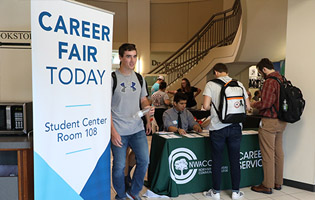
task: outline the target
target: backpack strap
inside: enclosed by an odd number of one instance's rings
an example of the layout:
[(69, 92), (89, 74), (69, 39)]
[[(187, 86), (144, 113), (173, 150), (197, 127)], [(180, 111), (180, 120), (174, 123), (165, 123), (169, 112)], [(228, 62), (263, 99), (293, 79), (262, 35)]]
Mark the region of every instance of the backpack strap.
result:
[[(282, 83), (280, 79), (274, 76), (269, 77), (266, 79), (270, 79), (269, 78), (276, 80), (281, 86)], [(284, 76), (283, 78), (285, 79)]]
[(239, 86), (236, 79), (233, 79), (227, 82), (225, 82), (220, 79), (211, 79), (213, 80), (209, 80), (216, 83), (222, 86), (222, 87), (227, 85), (231, 83), (231, 86)]
[[(273, 115), (272, 107), (273, 107), (277, 114), (277, 116), (279, 116), (280, 106), (281, 106), (279, 102), (279, 109), (278, 111), (276, 107), (274, 103), (270, 109), (271, 113), (271, 115)], [(279, 83), (280, 87), (280, 91), (281, 89), (281, 85), (282, 83), (280, 79), (274, 76), (271, 76), (266, 78), (269, 79), (270, 78), (275, 80)], [(283, 79), (284, 81), (285, 79), (284, 75), (283, 77), (282, 75)]]
[(113, 95), (115, 90), (117, 86), (117, 77), (115, 72), (114, 70), (111, 74), (113, 81), (112, 91), (112, 95)]
[[(143, 83), (143, 81), (144, 79), (141, 74), (140, 74), (136, 72), (135, 73), (138, 79), (142, 89)], [(147, 98), (149, 95), (147, 84), (146, 83), (146, 86)]]
[[(226, 83), (220, 79), (214, 79), (210, 80), (210, 81), (218, 84), (222, 86), (223, 87)], [(212, 104), (218, 116), (221, 118), (220, 114), (221, 116), (221, 114), (216, 107), (213, 102), (212, 100), (211, 102), (211, 106)]]
[(218, 84), (222, 86), (224, 86), (226, 83), (220, 79), (214, 79), (210, 80), (210, 81)]
[(136, 72), (135, 73), (141, 86), (142, 89), (143, 83), (143, 79), (141, 75), (142, 74), (140, 74)]

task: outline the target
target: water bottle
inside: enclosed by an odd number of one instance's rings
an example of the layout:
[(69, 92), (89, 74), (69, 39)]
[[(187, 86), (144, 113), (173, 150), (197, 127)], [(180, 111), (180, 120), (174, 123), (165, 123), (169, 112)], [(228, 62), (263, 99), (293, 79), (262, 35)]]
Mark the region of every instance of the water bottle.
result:
[(283, 111), (285, 111), (285, 113), (288, 109), (288, 105), (286, 99), (283, 101)]
[(150, 111), (150, 107), (139, 111), (133, 115), (134, 120), (135, 119), (143, 117), (144, 115)]

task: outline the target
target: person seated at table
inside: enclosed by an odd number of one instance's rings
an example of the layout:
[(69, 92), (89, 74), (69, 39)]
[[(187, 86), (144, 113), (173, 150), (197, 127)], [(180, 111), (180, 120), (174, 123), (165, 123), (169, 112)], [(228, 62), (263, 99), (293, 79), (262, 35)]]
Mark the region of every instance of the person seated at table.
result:
[(152, 95), (151, 97), (152, 103), (155, 108), (168, 108), (171, 102), (170, 103), (169, 97), (165, 92), (166, 86), (167, 86), (166, 82), (161, 82), (159, 86), (159, 90)]
[(185, 135), (189, 130), (193, 130), (198, 132), (202, 132), (202, 130), (199, 124), (195, 121), (193, 116), (190, 111), (189, 112), (186, 108), (187, 101), (187, 97), (184, 93), (178, 92), (177, 92), (174, 97), (173, 107), (167, 110), (163, 113), (163, 120), (164, 126), (166, 131), (175, 132), (179, 133), (181, 135)]

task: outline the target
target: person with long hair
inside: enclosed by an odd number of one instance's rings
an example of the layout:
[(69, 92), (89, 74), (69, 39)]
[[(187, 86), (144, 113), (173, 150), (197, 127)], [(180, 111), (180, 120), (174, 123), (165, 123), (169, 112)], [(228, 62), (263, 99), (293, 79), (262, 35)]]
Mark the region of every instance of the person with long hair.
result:
[(180, 88), (175, 92), (180, 92), (184, 93), (187, 97), (187, 103), (186, 107), (192, 109), (196, 109), (197, 107), (197, 103), (195, 99), (200, 93), (201, 91), (202, 90), (191, 85), (188, 79), (187, 78), (183, 78), (181, 84), (181, 88)]

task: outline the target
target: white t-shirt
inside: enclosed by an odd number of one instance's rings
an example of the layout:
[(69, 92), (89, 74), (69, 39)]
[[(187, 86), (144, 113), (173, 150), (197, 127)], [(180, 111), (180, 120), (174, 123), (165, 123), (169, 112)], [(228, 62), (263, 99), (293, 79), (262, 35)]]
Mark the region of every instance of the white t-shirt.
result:
[[(203, 94), (204, 96), (208, 96), (211, 97), (211, 100), (214, 105), (218, 108), (220, 103), (220, 96), (221, 88), (222, 86), (218, 84), (211, 81), (209, 81), (206, 85)], [(210, 121), (209, 130), (218, 130), (226, 127), (232, 124), (223, 123), (220, 121), (218, 116), (213, 106), (211, 106), (210, 113)], [(239, 87), (240, 85), (243, 89), (245, 98), (246, 100), (248, 97), (246, 90), (241, 82), (238, 81)], [(232, 78), (228, 76), (223, 76), (225, 77), (221, 77), (217, 78), (220, 79), (225, 82), (232, 80)]]

